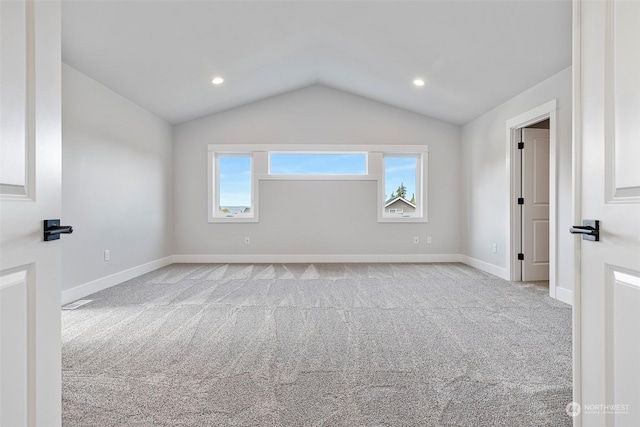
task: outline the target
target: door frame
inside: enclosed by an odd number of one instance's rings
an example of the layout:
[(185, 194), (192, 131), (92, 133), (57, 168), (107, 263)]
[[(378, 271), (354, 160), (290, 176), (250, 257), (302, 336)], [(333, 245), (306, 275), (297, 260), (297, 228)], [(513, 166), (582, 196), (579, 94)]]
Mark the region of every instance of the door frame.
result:
[(508, 180), (507, 215), (508, 220), (507, 229), (507, 245), (506, 256), (507, 276), (510, 281), (520, 281), (522, 264), (517, 258), (516, 248), (521, 247), (521, 217), (518, 202), (521, 176), (521, 169), (520, 162), (516, 161), (519, 154), (517, 144), (520, 140), (520, 129), (546, 119), (550, 120), (549, 129), (550, 142), (549, 153), (549, 281), (549, 296), (556, 299), (557, 269), (557, 163), (558, 156), (557, 131), (557, 98), (546, 103), (513, 117), (506, 122), (506, 160)]
[[(578, 0), (573, 0), (572, 17), (572, 90), (573, 94), (572, 105), (572, 115), (573, 119), (572, 132), (572, 184), (573, 210), (572, 214), (573, 224), (581, 224), (582, 216), (582, 183), (581, 179), (582, 175), (582, 80), (581, 46), (582, 42), (581, 20), (582, 2)], [(573, 266), (574, 280), (572, 312), (572, 358), (573, 402), (582, 402), (582, 359), (581, 354), (582, 344), (581, 333), (582, 329), (581, 284), (581, 244), (577, 242), (574, 246)], [(582, 427), (582, 416), (581, 411), (573, 419), (573, 427)]]

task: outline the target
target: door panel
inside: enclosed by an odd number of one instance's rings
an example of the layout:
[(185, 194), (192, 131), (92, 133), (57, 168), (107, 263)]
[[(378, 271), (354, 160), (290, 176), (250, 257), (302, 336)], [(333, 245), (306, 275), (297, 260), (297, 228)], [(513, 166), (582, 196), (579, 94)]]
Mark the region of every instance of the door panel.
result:
[(536, 238), (533, 242), (532, 259), (532, 263), (535, 265), (542, 265), (546, 264), (548, 267), (549, 259), (549, 220), (533, 220), (533, 233)]
[(522, 152), (522, 192), (524, 199), (524, 204), (522, 208), (522, 240), (524, 259), (522, 266), (522, 281), (549, 280), (549, 184), (550, 180), (549, 165), (550, 141), (549, 130), (530, 128), (523, 128), (522, 133), (524, 145)]
[(27, 125), (25, 112), (27, 107), (27, 52), (25, 48), (27, 41), (27, 33), (25, 25), (27, 21), (27, 10), (25, 2), (16, 1), (4, 2), (0, 2), (0, 36), (2, 40), (2, 48), (0, 60), (0, 87), (2, 98), (0, 105), (0, 168), (0, 194), (4, 196), (25, 196), (27, 192)]
[(532, 159), (533, 185), (533, 205), (542, 207), (548, 211), (549, 201), (549, 149), (550, 144), (549, 131), (545, 130), (538, 132), (531, 136), (527, 135), (532, 131), (525, 128), (525, 140), (531, 140), (533, 153)]
[(0, 152), (2, 156), (0, 184), (0, 426), (55, 426), (61, 424), (60, 319), (61, 270), (59, 241), (43, 242), (43, 219), (60, 219), (61, 175), (61, 87), (60, 4), (55, 1), (0, 1), (0, 113)]
[(34, 308), (30, 297), (33, 291), (33, 275), (29, 266), (14, 269), (0, 273), (0, 333), (2, 337), (2, 357), (0, 361), (0, 395), (3, 401), (3, 409), (0, 413), (0, 425), (13, 426), (27, 425), (28, 417), (28, 396), (32, 393), (31, 374), (33, 370), (33, 360), (29, 356), (30, 337), (33, 331), (33, 318)]
[[(613, 124), (610, 128), (611, 132), (606, 141), (611, 144), (608, 161), (612, 188), (610, 200), (623, 200), (629, 197), (640, 198), (640, 168), (638, 164), (640, 157), (640, 124), (638, 120), (638, 114), (640, 106), (640, 56), (637, 52), (640, 41), (640, 25), (637, 19), (640, 15), (640, 1), (627, 1), (620, 5), (612, 6), (611, 17), (612, 40), (609, 40), (609, 53), (613, 58), (610, 71), (612, 78), (608, 82), (612, 87), (608, 88), (612, 103)], [(626, 141), (637, 141), (631, 145)]]
[(578, 61), (575, 110), (576, 116), (577, 182), (579, 190), (577, 207), (583, 219), (600, 219), (600, 242), (587, 241), (575, 236), (580, 255), (578, 267), (574, 311), (575, 338), (574, 345), (575, 366), (574, 391), (576, 401), (583, 407), (576, 424), (586, 426), (639, 426), (640, 421), (640, 307), (640, 167), (640, 63), (637, 49), (640, 44), (640, 2), (607, 0), (603, 1), (577, 1), (576, 6), (577, 21), (574, 53)]
[[(613, 425), (625, 425), (626, 420), (630, 415), (640, 419), (640, 409), (637, 405), (640, 392), (640, 338), (638, 331), (640, 320), (640, 272), (629, 271), (612, 266), (608, 266), (607, 285), (607, 308), (606, 315), (608, 343), (606, 347), (611, 349), (610, 359), (607, 363), (607, 382), (606, 386), (607, 398), (608, 402), (621, 402), (620, 405), (629, 405), (611, 414)], [(637, 381), (629, 381), (625, 378), (635, 378)]]

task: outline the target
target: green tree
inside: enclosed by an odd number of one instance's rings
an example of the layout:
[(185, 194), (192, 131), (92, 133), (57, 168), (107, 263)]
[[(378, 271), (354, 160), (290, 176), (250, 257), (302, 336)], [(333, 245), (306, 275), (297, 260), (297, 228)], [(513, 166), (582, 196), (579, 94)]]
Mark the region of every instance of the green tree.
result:
[(412, 198), (410, 202), (415, 205), (416, 203), (415, 197), (415, 193), (413, 193), (412, 196)]
[[(404, 199), (406, 198), (406, 188), (402, 182), (396, 191), (396, 197), (400, 197)], [(393, 193), (392, 196), (393, 198)]]

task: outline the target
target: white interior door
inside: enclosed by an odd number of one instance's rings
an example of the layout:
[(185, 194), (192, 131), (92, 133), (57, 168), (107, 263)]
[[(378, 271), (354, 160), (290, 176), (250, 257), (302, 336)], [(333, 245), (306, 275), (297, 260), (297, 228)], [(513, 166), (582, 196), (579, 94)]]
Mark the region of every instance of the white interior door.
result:
[(59, 241), (43, 242), (43, 219), (60, 219), (61, 175), (61, 89), (60, 4), (50, 1), (28, 2), (24, 0), (0, 2), (0, 426), (53, 426), (61, 424), (60, 321), (61, 266)]
[(577, 278), (574, 310), (575, 400), (581, 406), (576, 424), (586, 426), (640, 426), (640, 52), (640, 1), (599, 1), (579, 1), (575, 4), (574, 47), (576, 72), (574, 109), (576, 114), (576, 181), (578, 186), (576, 207), (582, 219), (600, 220), (600, 242), (589, 241), (574, 237), (580, 249), (576, 273)]
[(524, 145), (522, 152), (522, 192), (524, 200), (522, 207), (522, 249), (524, 256), (522, 267), (522, 281), (528, 281), (549, 280), (549, 232), (550, 228), (549, 213), (549, 197), (550, 193), (549, 178), (549, 159), (550, 139), (549, 130), (544, 129), (524, 128), (522, 134)]

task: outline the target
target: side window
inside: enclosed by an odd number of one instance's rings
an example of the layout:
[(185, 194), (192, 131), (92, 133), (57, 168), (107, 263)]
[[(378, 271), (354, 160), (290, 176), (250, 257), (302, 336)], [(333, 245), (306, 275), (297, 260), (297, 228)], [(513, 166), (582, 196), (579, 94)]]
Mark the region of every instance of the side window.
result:
[(383, 217), (395, 217), (399, 218), (418, 217), (422, 217), (422, 207), (421, 203), (422, 193), (421, 184), (422, 171), (421, 173), (422, 157), (420, 154), (384, 154), (384, 188)]
[(253, 218), (254, 214), (253, 195), (253, 172), (252, 155), (248, 153), (238, 154), (230, 154), (212, 153), (211, 163), (212, 175), (212, 202), (210, 219), (228, 219)]

